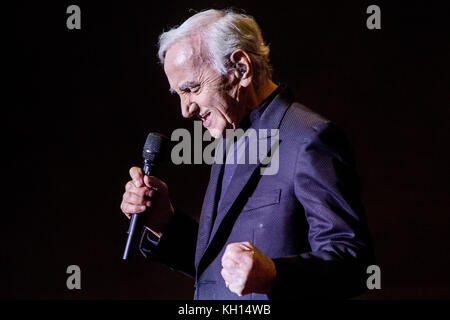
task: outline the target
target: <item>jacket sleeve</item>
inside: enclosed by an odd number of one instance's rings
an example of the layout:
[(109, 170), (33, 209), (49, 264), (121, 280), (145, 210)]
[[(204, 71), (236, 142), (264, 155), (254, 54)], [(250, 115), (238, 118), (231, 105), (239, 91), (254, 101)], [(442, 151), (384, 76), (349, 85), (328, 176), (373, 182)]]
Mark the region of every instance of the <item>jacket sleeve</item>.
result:
[(301, 147), (297, 156), (294, 183), (295, 194), (303, 210), (309, 226), (308, 237), (311, 251), (294, 256), (278, 258), (274, 259), (277, 275), (271, 295), (271, 299), (291, 299), (313, 297), (348, 298), (362, 293), (366, 290), (367, 266), (373, 263), (372, 245), (359, 194), (359, 179), (356, 173), (352, 150), (341, 130), (328, 121), (313, 127), (312, 132)]
[(160, 238), (156, 237), (152, 232), (144, 228), (139, 248), (142, 254), (148, 259), (166, 264), (166, 265), (191, 277), (195, 277), (195, 253), (198, 228), (198, 223), (192, 218), (181, 213), (175, 208), (174, 218), (167, 226), (163, 234)]

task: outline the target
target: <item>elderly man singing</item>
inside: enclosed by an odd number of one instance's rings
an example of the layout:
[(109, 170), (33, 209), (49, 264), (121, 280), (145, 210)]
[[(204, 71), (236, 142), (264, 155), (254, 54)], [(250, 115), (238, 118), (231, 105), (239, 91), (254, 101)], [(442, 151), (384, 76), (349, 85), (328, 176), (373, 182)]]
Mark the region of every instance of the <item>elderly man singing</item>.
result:
[(364, 291), (367, 266), (373, 262), (371, 242), (359, 194), (359, 181), (356, 173), (351, 149), (343, 133), (329, 121), (296, 102), (289, 88), (272, 82), (269, 60), (269, 47), (265, 44), (258, 26), (253, 17), (228, 10), (207, 10), (195, 14), (179, 26), (161, 34), (158, 54), (168, 80), (171, 92), (179, 95), (183, 117), (198, 117), (214, 138), (222, 138), (228, 130), (256, 130), (267, 129), (268, 134), (258, 139), (269, 139), (274, 131), (278, 136), (278, 172), (268, 175), (261, 174), (262, 163), (236, 163), (228, 157), (212, 164), (210, 180), (205, 196), (199, 223), (182, 213), (183, 209), (172, 205), (167, 185), (158, 178), (145, 176), (140, 168), (134, 166), (130, 171), (131, 179), (126, 185), (121, 208), (128, 217), (147, 211), (139, 250), (148, 259), (161, 262), (195, 278), (195, 299), (294, 299), (308, 297), (327, 297), (344, 298), (354, 296)]

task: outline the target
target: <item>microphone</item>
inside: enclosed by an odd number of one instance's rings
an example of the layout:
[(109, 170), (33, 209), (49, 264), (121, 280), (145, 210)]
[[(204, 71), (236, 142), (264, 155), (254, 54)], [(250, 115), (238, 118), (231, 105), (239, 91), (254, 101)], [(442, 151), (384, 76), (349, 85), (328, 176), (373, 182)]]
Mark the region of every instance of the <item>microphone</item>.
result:
[[(143, 150), (142, 157), (143, 155), (143, 174), (149, 176), (155, 176), (159, 165), (164, 159), (168, 145), (169, 139), (165, 136), (159, 133), (152, 132), (148, 134)], [(133, 248), (136, 241), (135, 237), (136, 230), (141, 230), (143, 217), (144, 213), (134, 214), (131, 217), (128, 232), (128, 236), (123, 256), (123, 260), (127, 260), (129, 254), (130, 248)]]

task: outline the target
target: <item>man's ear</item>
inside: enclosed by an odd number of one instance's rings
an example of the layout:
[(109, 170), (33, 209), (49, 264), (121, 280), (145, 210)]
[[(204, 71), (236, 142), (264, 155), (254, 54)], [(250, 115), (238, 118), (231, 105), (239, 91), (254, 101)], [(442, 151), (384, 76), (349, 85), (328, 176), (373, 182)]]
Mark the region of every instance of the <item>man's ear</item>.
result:
[(233, 71), (236, 78), (240, 80), (240, 84), (244, 87), (249, 86), (252, 81), (253, 73), (253, 69), (251, 60), (249, 56), (246, 52), (241, 49), (237, 49), (230, 55), (230, 59), (233, 64)]

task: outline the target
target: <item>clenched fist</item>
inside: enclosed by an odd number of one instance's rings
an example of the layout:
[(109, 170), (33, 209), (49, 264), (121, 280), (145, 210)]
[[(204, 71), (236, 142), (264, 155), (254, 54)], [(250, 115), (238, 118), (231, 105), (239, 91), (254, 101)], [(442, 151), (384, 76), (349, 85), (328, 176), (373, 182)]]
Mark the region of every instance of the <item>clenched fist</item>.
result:
[(226, 249), (222, 258), (222, 267), (221, 274), (229, 290), (241, 296), (250, 293), (261, 293), (266, 294), (270, 293), (274, 281), (276, 276), (276, 271), (274, 262), (249, 242), (242, 242), (229, 244)]
[(164, 228), (172, 218), (174, 214), (174, 210), (170, 200), (167, 185), (162, 181), (156, 177), (152, 176), (144, 176), (140, 167), (132, 167), (130, 170), (130, 175), (132, 179), (126, 184), (121, 207), (122, 212), (130, 218), (132, 214), (139, 214), (149, 209), (144, 221), (144, 226), (145, 226), (158, 235), (161, 236)]

